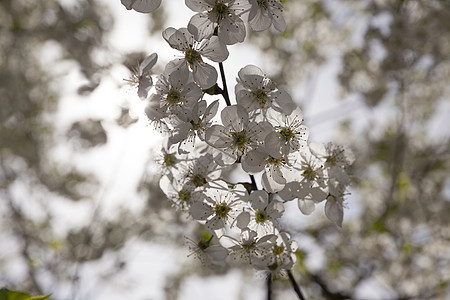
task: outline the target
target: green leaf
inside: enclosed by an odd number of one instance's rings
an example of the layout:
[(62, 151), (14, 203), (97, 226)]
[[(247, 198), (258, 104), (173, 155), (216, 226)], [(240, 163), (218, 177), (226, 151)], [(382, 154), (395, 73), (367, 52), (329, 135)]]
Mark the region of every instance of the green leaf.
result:
[(29, 294), (24, 293), (15, 291), (11, 291), (5, 288), (1, 288), (3, 289), (0, 289), (0, 300), (29, 300), (30, 296)]
[(49, 295), (44, 295), (46, 296), (40, 296), (32, 297), (28, 300), (44, 300), (49, 298), (51, 296)]
[(51, 296), (50, 295), (42, 296), (31, 297), (29, 294), (17, 291), (12, 291), (5, 288), (1, 288), (3, 289), (0, 289), (0, 300), (42, 300), (47, 299)]

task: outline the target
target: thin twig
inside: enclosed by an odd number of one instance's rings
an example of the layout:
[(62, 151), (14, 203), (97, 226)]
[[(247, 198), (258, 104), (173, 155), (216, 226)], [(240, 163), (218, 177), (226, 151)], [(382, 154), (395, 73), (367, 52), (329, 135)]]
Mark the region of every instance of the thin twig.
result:
[(289, 270), (287, 270), (287, 273), (294, 290), (298, 296), (300, 300), (305, 300), (305, 299), (300, 289), (300, 288), (295, 280), (295, 279), (291, 271)]
[(267, 300), (272, 300), (272, 276), (270, 272), (267, 277)]
[(248, 175), (250, 176), (251, 182), (252, 190), (258, 190), (258, 188), (255, 180), (254, 175), (250, 175), (252, 174)]
[(227, 106), (231, 106), (231, 104), (228, 92), (226, 81), (225, 74), (222, 62), (219, 62), (219, 67), (222, 80), (223, 85), (222, 94), (224, 98), (227, 105)]

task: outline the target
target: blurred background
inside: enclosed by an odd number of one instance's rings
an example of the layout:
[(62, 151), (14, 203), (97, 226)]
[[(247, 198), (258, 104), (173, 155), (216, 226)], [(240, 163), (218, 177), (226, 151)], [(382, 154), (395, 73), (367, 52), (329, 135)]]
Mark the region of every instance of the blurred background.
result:
[[(157, 158), (161, 139), (148, 124), (143, 114), (144, 103), (137, 98), (136, 91), (123, 80), (131, 77), (131, 71), (148, 53), (157, 52), (160, 59), (153, 71), (156, 76), (176, 54), (160, 36), (165, 27), (185, 27), (193, 12), (185, 8), (182, 0), (165, 0), (155, 13), (148, 15), (126, 10), (119, 0), (1, 0), (0, 5), (0, 286), (33, 294), (52, 294), (52, 299), (167, 299), (265, 299), (264, 277), (247, 266), (204, 268), (188, 254), (183, 237), (197, 235), (200, 229), (182, 214), (176, 213), (159, 188)], [(249, 32), (244, 44), (229, 47), (230, 57), (224, 64), (229, 86), (233, 90), (238, 70), (248, 64), (256, 64), (291, 95), (304, 111), (305, 124), (311, 129), (310, 141), (333, 142), (349, 146), (357, 159), (352, 170), (354, 181), (345, 206), (343, 228), (339, 229), (325, 218), (322, 205), (310, 216), (302, 215), (294, 202), (288, 203), (282, 223), (300, 245), (293, 273), (308, 299), (450, 299), (450, 257), (450, 2), (437, 0), (286, 0), (284, 13), (288, 26), (283, 34)], [(297, 299), (287, 279), (281, 278), (274, 283), (274, 299)]]

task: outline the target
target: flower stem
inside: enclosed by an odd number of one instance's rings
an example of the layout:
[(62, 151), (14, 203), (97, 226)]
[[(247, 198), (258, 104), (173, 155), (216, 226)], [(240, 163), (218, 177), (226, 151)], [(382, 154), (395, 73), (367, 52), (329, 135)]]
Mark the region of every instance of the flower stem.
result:
[(267, 300), (272, 300), (272, 276), (270, 272), (267, 277)]
[(251, 184), (252, 190), (258, 190), (258, 188), (255, 180), (254, 175), (249, 175), (251, 180)]
[(226, 81), (225, 74), (222, 62), (219, 62), (219, 67), (222, 80), (223, 85), (222, 94), (224, 98), (227, 105), (227, 106), (231, 106), (231, 104), (228, 92)]
[(300, 300), (305, 300), (305, 299), (300, 289), (300, 288), (295, 280), (295, 279), (291, 271), (289, 270), (287, 270), (287, 273), (290, 281), (293, 287), (293, 288)]

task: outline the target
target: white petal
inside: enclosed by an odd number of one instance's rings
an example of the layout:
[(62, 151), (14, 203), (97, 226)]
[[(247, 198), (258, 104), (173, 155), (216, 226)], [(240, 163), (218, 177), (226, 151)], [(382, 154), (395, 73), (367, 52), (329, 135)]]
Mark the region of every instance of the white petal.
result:
[(205, 141), (210, 145), (217, 148), (227, 148), (231, 146), (231, 140), (229, 136), (226, 132), (226, 130), (224, 126), (218, 125), (214, 125), (207, 129), (205, 137)]
[(156, 53), (153, 53), (145, 58), (139, 66), (139, 74), (144, 75), (156, 64), (158, 57)]
[(210, 256), (210, 259), (215, 263), (223, 263), (228, 253), (226, 249), (223, 247), (219, 245), (213, 245), (209, 247), (204, 251)]
[(222, 110), (221, 115), (222, 124), (226, 127), (230, 128), (230, 126), (232, 130), (236, 132), (241, 132), (244, 128), (244, 127), (248, 122), (249, 115), (248, 114), (246, 110), (241, 106), (237, 105), (233, 105), (227, 107)]
[[(190, 36), (186, 36), (186, 34), (179, 30), (177, 30), (172, 34), (170, 35), (168, 39), (166, 39), (169, 44), (171, 47), (180, 51), (184, 51), (188, 49), (189, 49), (189, 45), (188, 38), (190, 38)], [(164, 35), (165, 30), (163, 33), (163, 37), (166, 37), (165, 33)]]
[(267, 155), (257, 150), (252, 150), (247, 153), (247, 154), (242, 156), (241, 161), (241, 165), (244, 171), (248, 173), (249, 174), (256, 174), (260, 172), (264, 169), (265, 165), (265, 159)]
[(267, 172), (263, 173), (261, 181), (263, 187), (267, 192), (271, 193), (275, 193), (280, 191), (284, 188), (285, 184), (281, 184), (277, 182), (267, 174)]
[(286, 28), (286, 23), (284, 18), (282, 14), (282, 10), (281, 9), (273, 8), (275, 9), (271, 9), (272, 17), (273, 24), (276, 30), (280, 32), (284, 32)]
[(241, 212), (236, 219), (236, 224), (239, 229), (245, 229), (248, 225), (250, 221), (250, 214), (247, 212)]
[(211, 2), (213, 5), (214, 1), (214, 0), (210, 1), (212, 0), (185, 0), (185, 3), (187, 7), (196, 12), (202, 12), (210, 9), (211, 7)]
[(289, 182), (284, 186), (283, 190), (279, 191), (278, 194), (281, 198), (287, 201), (293, 200), (294, 199), (298, 197), (296, 196), (301, 189), (301, 186), (299, 182)]
[(266, 137), (264, 141), (265, 150), (266, 150), (269, 155), (277, 159), (281, 159), (283, 155), (282, 148), (283, 144), (285, 144), (285, 139), (278, 132), (272, 131)]
[(298, 199), (298, 206), (300, 210), (303, 214), (308, 215), (312, 213), (315, 209), (315, 203), (313, 200), (305, 199)]
[(139, 80), (138, 91), (138, 95), (142, 100), (147, 98), (148, 96), (148, 94), (153, 84), (152, 79), (150, 76), (144, 76)]
[(272, 100), (273, 109), (274, 109), (285, 114), (290, 115), (297, 107), (297, 106), (293, 101), (290, 95), (286, 92), (282, 90), (278, 90), (270, 93), (269, 93), (268, 97)]
[(199, 41), (210, 38), (213, 34), (214, 32), (214, 28), (215, 24), (208, 18), (208, 14), (206, 13), (201, 13), (194, 15), (190, 20), (187, 28), (192, 35), (194, 36), (195, 40)]
[(218, 35), (219, 39), (223, 42), (228, 45), (232, 45), (245, 40), (246, 33), (244, 21), (236, 15), (232, 14), (225, 19), (223, 19), (219, 26)]
[(203, 120), (205, 122), (209, 122), (217, 113), (219, 106), (219, 100), (215, 100), (208, 106), (205, 112)]
[(215, 62), (222, 62), (228, 58), (229, 53), (225, 44), (221, 42), (217, 36), (212, 36), (205, 46), (201, 52), (202, 55)]
[(192, 204), (190, 208), (190, 212), (192, 216), (195, 220), (205, 220), (214, 213), (213, 208), (210, 206), (202, 202), (196, 202)]
[(283, 203), (279, 201), (273, 200), (275, 201), (270, 202), (266, 210), (269, 215), (273, 218), (281, 218), (285, 210)]
[(330, 197), (327, 201), (325, 205), (325, 213), (328, 218), (335, 223), (340, 227), (342, 227), (343, 215), (343, 207), (341, 202), (337, 200), (332, 197)]
[(267, 206), (269, 204), (268, 200), (268, 196), (267, 192), (261, 190), (257, 190), (252, 192), (249, 197), (250, 202), (253, 209), (264, 210)]
[(210, 65), (203, 62), (199, 62), (194, 64), (193, 74), (194, 78), (194, 80), (202, 89), (206, 89), (212, 86), (216, 83), (218, 75), (216, 69)]
[(272, 23), (272, 20), (269, 15), (268, 10), (262, 8), (257, 4), (253, 5), (249, 15), (249, 24), (252, 30), (255, 31), (262, 31), (268, 29)]

